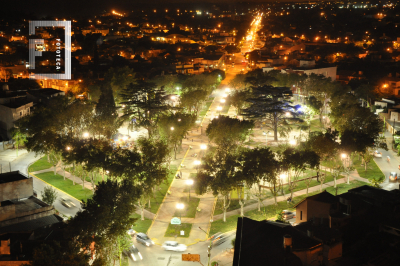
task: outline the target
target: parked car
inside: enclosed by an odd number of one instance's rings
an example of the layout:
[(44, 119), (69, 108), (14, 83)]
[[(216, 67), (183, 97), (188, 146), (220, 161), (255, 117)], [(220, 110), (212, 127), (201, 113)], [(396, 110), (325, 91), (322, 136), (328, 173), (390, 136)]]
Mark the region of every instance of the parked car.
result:
[(136, 238), (137, 242), (138, 242), (146, 246), (150, 246), (155, 244), (154, 243), (145, 233), (137, 233)]
[(391, 181), (397, 181), (398, 177), (396, 172), (390, 172), (389, 179)]
[(129, 229), (127, 232), (128, 235), (132, 236), (136, 235), (137, 232), (133, 229)]
[(378, 151), (376, 151), (373, 153), (374, 157), (378, 157), (381, 158), (382, 157), (382, 153)]
[(165, 250), (170, 251), (177, 251), (181, 252), (186, 251), (187, 247), (187, 246), (183, 244), (179, 244), (178, 242), (174, 241), (165, 241), (163, 245), (162, 246)]
[(73, 201), (72, 203), (72, 200), (65, 198), (61, 198), (60, 200), (62, 205), (63, 205), (68, 208), (75, 207), (76, 207), (76, 205)]
[(129, 257), (135, 261), (139, 260), (137, 259), (143, 260), (143, 258), (139, 250), (133, 245), (131, 246), (130, 246), (128, 250), (124, 250), (123, 253), (125, 255), (128, 257)]
[(292, 212), (287, 210), (283, 210), (282, 213), (282, 215), (283, 219), (288, 220), (294, 218), (295, 218), (295, 212)]

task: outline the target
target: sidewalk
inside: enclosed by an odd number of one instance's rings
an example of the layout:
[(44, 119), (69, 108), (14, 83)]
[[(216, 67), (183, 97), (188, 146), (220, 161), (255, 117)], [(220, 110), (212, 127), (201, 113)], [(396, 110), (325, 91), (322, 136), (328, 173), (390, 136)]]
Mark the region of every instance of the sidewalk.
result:
[[(78, 185), (82, 186), (83, 181), (82, 181), (80, 177), (75, 176), (70, 173), (66, 171), (65, 172), (65, 177), (66, 179), (70, 179), (71, 181), (75, 182), (76, 185)], [(31, 174), (35, 174), (34, 175), (47, 172), (54, 172), (53, 166), (52, 168), (42, 170), (34, 172), (31, 172)], [(86, 181), (84, 183), (84, 188), (86, 188), (90, 190), (93, 190), (92, 184), (90, 182)], [(58, 174), (64, 177), (64, 171), (59, 167), (57, 167), (56, 170), (56, 174)]]
[[(201, 130), (198, 128), (193, 128), (189, 133), (186, 139), (183, 140), (182, 145), (184, 153), (182, 152), (177, 156), (178, 160), (173, 161), (172, 164), (178, 165), (178, 172), (182, 172), (182, 178), (173, 180), (169, 189), (171, 193), (165, 197), (148, 231), (148, 235), (152, 238), (155, 243), (161, 245), (164, 241), (171, 240), (176, 240), (183, 244), (190, 245), (206, 240), (207, 234), (198, 228), (201, 227), (204, 231), (209, 232), (210, 226), (210, 221), (214, 210), (215, 198), (211, 193), (207, 193), (201, 196), (193, 194), (193, 188), (191, 195), (200, 198), (199, 207), (201, 211), (196, 213), (195, 218), (188, 218), (182, 217), (182, 223), (192, 223), (192, 228), (189, 237), (186, 238), (164, 237), (165, 233), (176, 210), (176, 203), (179, 202), (181, 197), (187, 197), (189, 193), (183, 191), (187, 187), (186, 180), (190, 178), (190, 173), (196, 173), (196, 166), (194, 162), (200, 159), (207, 152), (200, 149), (200, 144), (207, 144), (208, 140), (205, 134), (205, 130), (208, 124), (218, 113), (217, 108), (220, 104), (220, 100), (225, 92), (221, 89), (217, 89), (213, 94), (215, 97), (200, 125)], [(197, 157), (191, 156), (197, 153)], [(220, 88), (225, 86), (221, 84)]]
[(1, 151), (0, 154), (0, 161), (11, 162), (13, 161), (20, 156), (28, 153), (26, 149), (18, 149), (18, 155), (17, 157), (17, 153), (16, 149), (6, 149), (8, 150)]

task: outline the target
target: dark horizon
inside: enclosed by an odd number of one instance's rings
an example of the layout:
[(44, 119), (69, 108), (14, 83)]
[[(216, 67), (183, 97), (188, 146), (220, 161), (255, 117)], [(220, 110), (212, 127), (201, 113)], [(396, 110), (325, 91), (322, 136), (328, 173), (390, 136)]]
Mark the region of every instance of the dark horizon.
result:
[[(63, 0), (59, 1), (49, 0), (36, 1), (25, 0), (15, 1), (12, 6), (2, 9), (0, 13), (4, 19), (14, 14), (33, 14), (39, 18), (51, 16), (59, 17), (62, 16), (66, 17), (74, 15), (75, 16), (80, 16), (97, 14), (103, 10), (108, 11), (115, 9), (127, 10), (137, 8), (138, 6), (151, 7), (163, 7), (169, 4), (176, 4), (199, 5), (199, 7), (210, 4), (238, 4), (242, 3), (251, 4), (274, 2), (275, 1), (261, 0), (253, 0), (249, 1), (235, 0), (205, 0), (201, 1), (195, 0), (171, 0), (167, 2), (162, 0), (139, 0), (135, 1), (129, 0), (117, 0), (112, 2), (104, 0)], [(308, 1), (304, 1), (286, 0), (280, 2), (310, 2)]]

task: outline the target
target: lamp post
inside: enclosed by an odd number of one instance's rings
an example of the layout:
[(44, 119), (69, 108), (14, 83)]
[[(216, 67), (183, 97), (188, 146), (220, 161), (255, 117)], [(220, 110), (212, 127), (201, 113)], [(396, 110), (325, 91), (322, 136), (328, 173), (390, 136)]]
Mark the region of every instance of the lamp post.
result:
[(182, 203), (177, 203), (176, 206), (177, 209), (180, 210), (180, 220), (182, 225), (181, 216), (182, 212), (181, 214), (183, 207), (184, 209), (184, 204)]
[[(343, 160), (343, 164), (345, 168), (350, 167), (349, 158), (347, 155), (348, 154), (342, 153), (341, 156)], [(349, 174), (347, 171), (347, 184), (349, 184)], [(346, 167), (346, 162), (349, 165), (347, 166)]]
[(217, 107), (217, 110), (219, 115), (222, 110), (222, 107), (220, 106)]
[[(207, 250), (208, 256), (208, 264), (206, 265), (210, 266), (211, 251), (212, 247), (212, 239), (210, 239), (210, 243)], [(207, 232), (205, 231), (200, 227), (198, 228), (203, 231), (206, 235), (207, 237)]]
[(290, 145), (295, 146), (296, 144), (296, 140), (290, 140), (289, 143)]
[(190, 202), (190, 193), (191, 185), (193, 185), (194, 181), (190, 179), (186, 181), (186, 183), (189, 187), (188, 202)]

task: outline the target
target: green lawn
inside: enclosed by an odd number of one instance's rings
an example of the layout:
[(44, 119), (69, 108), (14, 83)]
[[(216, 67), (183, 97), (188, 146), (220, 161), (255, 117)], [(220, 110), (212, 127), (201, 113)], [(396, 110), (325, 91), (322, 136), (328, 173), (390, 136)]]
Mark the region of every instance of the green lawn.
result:
[[(76, 177), (80, 179), (80, 174), (83, 168), (82, 165), (76, 165), (75, 172), (71, 169), (74, 169), (71, 167), (65, 168), (66, 172), (68, 172), (72, 174), (75, 174)], [(95, 177), (94, 178), (96, 186), (99, 182), (103, 181), (103, 178), (101, 174), (99, 173), (95, 173)], [(85, 181), (86, 182), (92, 183), (91, 182), (91, 180), (87, 173), (86, 172)], [(108, 178), (108, 176), (106, 175), (104, 175), (104, 180), (105, 182)]]
[(165, 196), (177, 170), (177, 166), (175, 166), (171, 165), (170, 170), (171, 168), (170, 173), (167, 180), (160, 185), (160, 189), (159, 191), (157, 187), (157, 190), (154, 195), (155, 196), (151, 198), (151, 208), (146, 207), (147, 210), (155, 214), (156, 214)]
[(310, 130), (311, 132), (316, 131), (323, 131), (324, 129), (322, 122), (321, 124), (319, 118), (312, 120), (310, 124)]
[(53, 172), (48, 172), (44, 173), (38, 174), (36, 176), (41, 179), (57, 188), (74, 197), (82, 201), (86, 199), (91, 197), (93, 194), (92, 190), (86, 189), (82, 189), (82, 186), (78, 184), (73, 185), (72, 181), (68, 179), (64, 180), (62, 176), (57, 174), (55, 175), (54, 176)]
[[(245, 212), (244, 216), (254, 220), (260, 221), (267, 219), (275, 220), (278, 212), (282, 210), (295, 210), (291, 207), (295, 204), (306, 198), (306, 194), (300, 196), (294, 197), (292, 202), (288, 205), (286, 201), (278, 202), (278, 206), (273, 205), (269, 205), (261, 208), (260, 212), (256, 209), (251, 211)], [(209, 235), (214, 234), (218, 232), (225, 232), (230, 231), (236, 229), (237, 224), (237, 220), (240, 215), (235, 215), (227, 218), (225, 224), (222, 219), (215, 221), (211, 223), (211, 227)], [(367, 183), (355, 180), (351, 181), (349, 185), (345, 184), (338, 185), (338, 195), (346, 192), (350, 189), (361, 186)], [(330, 187), (325, 190), (335, 196), (335, 190), (337, 190), (332, 187)], [(309, 193), (308, 197), (311, 196), (319, 193), (320, 192)]]
[(189, 205), (188, 202), (188, 197), (182, 197), (180, 200), (180, 202), (184, 204), (185, 208), (181, 211), (179, 210), (175, 210), (174, 217), (182, 217), (195, 218), (196, 212), (196, 210), (199, 204), (200, 200), (199, 198), (193, 197), (193, 195), (191, 195)]
[[(175, 225), (169, 224), (169, 225), (165, 234), (164, 237), (182, 237), (187, 238), (189, 237), (192, 226), (192, 224), (190, 223), (183, 223), (180, 225)], [(180, 231), (182, 230), (185, 232), (183, 236), (181, 234), (180, 236)]]
[(30, 166), (28, 170), (29, 172), (33, 172), (42, 170), (51, 168), (53, 165), (47, 161), (47, 156), (44, 156), (38, 160)]
[[(222, 214), (223, 212), (223, 199), (221, 198), (220, 197), (217, 201), (214, 213), (214, 215)], [(235, 199), (231, 199), (231, 201), (227, 211), (231, 211), (233, 210), (240, 209), (240, 207), (239, 200)], [(257, 202), (257, 200), (245, 200), (244, 202), (244, 206), (246, 206)], [(269, 198), (269, 196), (268, 197), (264, 197), (263, 199)], [(270, 195), (269, 191), (268, 194), (268, 195)]]
[(146, 233), (150, 226), (151, 226), (152, 220), (144, 218), (146, 219), (142, 221), (141, 219), (141, 215), (136, 213), (135, 212), (132, 216), (133, 218), (137, 218), (137, 219), (135, 223), (132, 227), (136, 232), (141, 232)]
[[(359, 158), (354, 158), (353, 163), (353, 165), (356, 169), (360, 177), (366, 178), (366, 179), (379, 177), (384, 175), (373, 159), (367, 164), (367, 171), (365, 171), (365, 165), (361, 166), (361, 161), (357, 159)], [(384, 159), (382, 158), (377, 158), (380, 159)]]

